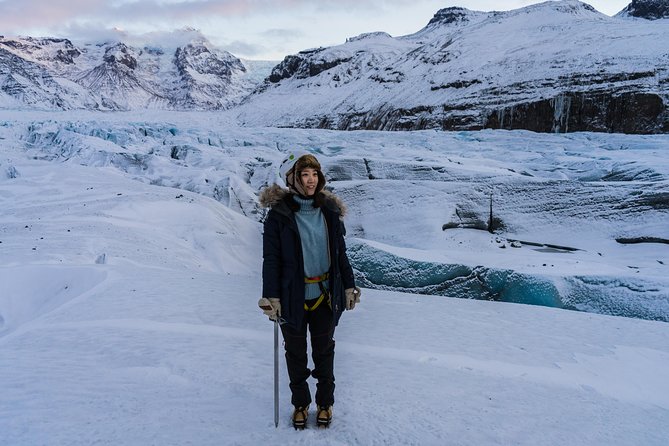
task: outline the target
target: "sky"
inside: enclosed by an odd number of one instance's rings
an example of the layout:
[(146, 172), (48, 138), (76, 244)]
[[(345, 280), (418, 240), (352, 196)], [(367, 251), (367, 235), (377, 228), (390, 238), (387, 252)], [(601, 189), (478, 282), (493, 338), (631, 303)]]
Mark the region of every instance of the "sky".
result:
[[(384, 31), (395, 37), (413, 33), (424, 27), (439, 9), (452, 6), (459, 6), (478, 11), (509, 10), (540, 2), (535, 0), (251, 0), (0, 0), (0, 33), (6, 36), (65, 37), (77, 41), (143, 38), (148, 35), (153, 36), (172, 35), (174, 31), (186, 28), (199, 30), (214, 45), (244, 59), (259, 60), (281, 60), (287, 55), (311, 48), (341, 44), (348, 38), (367, 32)], [(613, 15), (629, 4), (631, 0), (592, 0), (588, 3), (604, 14)]]

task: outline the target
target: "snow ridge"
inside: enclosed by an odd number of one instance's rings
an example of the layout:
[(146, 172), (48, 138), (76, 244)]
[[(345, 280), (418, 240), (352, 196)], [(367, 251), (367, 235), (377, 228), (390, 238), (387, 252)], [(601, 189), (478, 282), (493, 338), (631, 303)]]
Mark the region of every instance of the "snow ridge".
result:
[[(446, 8), (438, 11), (426, 27), (412, 35), (393, 37), (385, 35), (349, 39), (342, 45), (306, 51), (287, 56), (266, 81), (240, 108), (240, 120), (243, 124), (341, 129), (413, 130), (429, 128), (464, 130), (487, 128), (524, 129), (546, 132), (557, 131), (600, 131), (630, 133), (669, 132), (669, 57), (658, 41), (669, 41), (669, 28), (656, 22), (623, 20), (602, 14), (582, 1), (569, 0), (545, 2), (506, 12), (478, 12), (460, 8)], [(572, 104), (569, 109), (559, 108), (565, 104)]]
[(228, 108), (238, 103), (256, 84), (243, 62), (228, 52), (217, 49), (197, 31), (187, 30), (179, 36), (181, 41), (176, 45), (168, 39), (162, 44), (150, 43), (136, 46), (120, 41), (97, 43), (87, 43), (77, 46), (67, 39), (20, 37), (14, 38), (0, 37), (0, 75), (5, 75), (0, 92), (0, 107), (12, 108), (16, 106), (48, 110), (90, 109), (99, 110), (127, 110), (151, 108), (181, 110), (216, 110)]

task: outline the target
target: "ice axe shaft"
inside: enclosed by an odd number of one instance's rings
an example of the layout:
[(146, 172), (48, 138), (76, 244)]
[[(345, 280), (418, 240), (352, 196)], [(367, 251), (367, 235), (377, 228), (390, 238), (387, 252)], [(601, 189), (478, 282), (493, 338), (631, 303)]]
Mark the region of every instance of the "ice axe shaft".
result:
[[(274, 320), (274, 415), (275, 427), (278, 427), (279, 415), (279, 333), (279, 326), (278, 315)], [(269, 311), (273, 309), (271, 305), (267, 299), (262, 298), (259, 303), (259, 307), (265, 311)]]
[(277, 319), (274, 322), (274, 414), (275, 428), (277, 428), (279, 419), (279, 344), (278, 340), (279, 324)]

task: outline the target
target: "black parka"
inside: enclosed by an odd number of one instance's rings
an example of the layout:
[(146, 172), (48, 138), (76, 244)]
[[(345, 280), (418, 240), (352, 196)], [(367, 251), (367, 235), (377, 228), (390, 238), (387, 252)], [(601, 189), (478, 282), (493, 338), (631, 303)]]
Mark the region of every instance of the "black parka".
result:
[[(286, 323), (295, 328), (300, 328), (304, 315), (304, 300), (305, 292), (303, 256), (300, 237), (294, 211), (298, 205), (293, 199), (293, 195), (275, 184), (261, 193), (261, 205), (271, 208), (264, 222), (263, 245), (263, 287), (262, 296), (268, 298), (279, 297), (281, 304), (281, 317)], [(322, 204), (320, 208), (325, 219), (328, 235), (328, 245), (330, 257), (329, 279), (327, 287), (330, 291), (333, 314), (337, 323), (345, 307), (345, 294), (344, 290), (355, 286), (353, 272), (347, 256), (344, 238), (345, 228), (342, 220), (343, 204), (331, 193), (319, 192)]]

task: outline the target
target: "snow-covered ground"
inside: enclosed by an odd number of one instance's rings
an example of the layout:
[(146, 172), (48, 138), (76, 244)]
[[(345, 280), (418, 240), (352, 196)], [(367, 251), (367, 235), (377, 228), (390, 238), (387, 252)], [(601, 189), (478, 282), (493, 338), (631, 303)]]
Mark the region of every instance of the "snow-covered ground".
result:
[[(289, 148), (310, 149), (322, 160), (333, 189), (349, 203), (349, 245), (357, 258), (360, 278), (379, 275), (367, 262), (390, 260), (377, 288), (402, 288), (391, 267), (402, 262), (438, 277), (437, 266), (478, 269), (481, 278), (504, 271), (546, 281), (568, 297), (569, 280), (598, 278), (604, 301), (615, 304), (618, 289), (633, 289), (643, 309), (667, 317), (669, 248), (664, 244), (619, 245), (614, 239), (622, 236), (667, 238), (667, 137), (584, 134), (540, 135), (527, 132), (397, 133), (238, 128), (222, 114), (46, 114), (13, 112), (0, 115), (0, 304), (0, 445), (221, 445), (291, 444), (540, 445), (664, 445), (669, 437), (669, 323), (511, 303), (457, 299), (458, 293), (432, 296), (364, 288), (361, 305), (343, 317), (337, 331), (335, 420), (330, 430), (297, 432), (289, 426), (291, 409), (283, 363), (281, 370), (281, 420), (278, 430), (273, 425), (272, 326), (255, 306), (260, 293), (261, 225), (254, 194), (275, 175), (273, 166)], [(506, 226), (497, 235), (466, 228), (442, 229), (442, 225), (460, 218), (484, 218), (491, 190), (496, 213)], [(525, 245), (513, 249), (508, 238), (577, 247), (571, 252)], [(605, 278), (618, 281), (607, 288)]]

